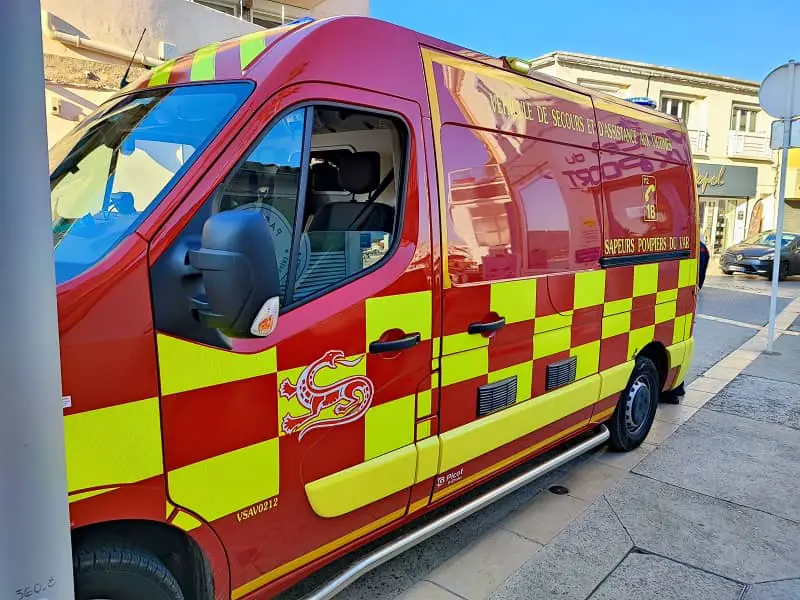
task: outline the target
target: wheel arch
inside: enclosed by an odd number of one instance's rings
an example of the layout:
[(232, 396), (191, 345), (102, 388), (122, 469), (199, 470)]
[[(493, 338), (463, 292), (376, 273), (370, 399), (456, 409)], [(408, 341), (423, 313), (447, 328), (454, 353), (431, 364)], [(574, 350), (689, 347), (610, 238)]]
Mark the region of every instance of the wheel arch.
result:
[(644, 347), (637, 355), (650, 359), (655, 365), (659, 375), (659, 380), (660, 386), (659, 391), (663, 390), (667, 382), (667, 378), (671, 367), (668, 353), (666, 348), (661, 342), (653, 341)]

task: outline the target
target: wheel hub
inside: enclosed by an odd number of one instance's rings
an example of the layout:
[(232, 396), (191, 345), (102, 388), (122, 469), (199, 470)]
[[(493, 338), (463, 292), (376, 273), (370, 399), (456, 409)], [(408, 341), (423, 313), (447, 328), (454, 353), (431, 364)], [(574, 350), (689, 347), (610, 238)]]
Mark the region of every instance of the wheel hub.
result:
[(652, 405), (653, 397), (650, 387), (646, 379), (642, 375), (635, 380), (628, 393), (625, 404), (625, 414), (626, 426), (630, 434), (634, 435), (638, 434), (647, 422)]

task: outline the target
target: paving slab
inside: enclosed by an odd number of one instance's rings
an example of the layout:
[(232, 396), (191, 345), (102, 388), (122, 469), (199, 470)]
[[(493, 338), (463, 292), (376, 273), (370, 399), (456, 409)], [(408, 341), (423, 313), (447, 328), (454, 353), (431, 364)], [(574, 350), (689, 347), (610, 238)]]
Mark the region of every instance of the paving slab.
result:
[(600, 498), (588, 508), (584, 514), (572, 523), (516, 571), (489, 597), (493, 600), (585, 600), (592, 592), (618, 565), (633, 547), (630, 538), (605, 500)]
[(652, 453), (636, 466), (632, 471), (654, 479), (800, 522), (800, 432), (783, 426), (747, 419), (724, 413), (701, 409), (656, 451)]
[[(768, 324), (770, 299), (768, 296), (745, 293), (741, 291), (727, 290), (711, 287), (704, 287), (698, 297), (697, 313), (699, 313), (762, 326)], [(792, 300), (788, 298), (777, 297), (777, 313), (781, 312)]]
[[(702, 319), (697, 319), (694, 331), (694, 335), (696, 342), (694, 354), (686, 380), (687, 385), (714, 365), (754, 336), (757, 332), (753, 329)], [(713, 339), (713, 343), (708, 342)]]
[(662, 557), (634, 552), (627, 556), (621, 564), (601, 585), (588, 600), (640, 600), (644, 599), (675, 600), (697, 599), (738, 600), (744, 588), (741, 584), (705, 572)]
[(776, 339), (773, 348), (776, 353), (771, 355), (763, 354), (753, 362), (744, 370), (745, 374), (763, 378), (794, 383), (800, 382), (800, 336), (783, 335)]
[(790, 330), (800, 332), (800, 317), (798, 317), (789, 328)]
[(742, 374), (736, 378), (704, 406), (707, 409), (727, 413), (760, 421), (782, 425), (800, 430), (800, 383), (791, 383), (751, 376)]
[(793, 580), (756, 584), (749, 587), (741, 600), (797, 600), (800, 596), (800, 579)]
[[(748, 583), (800, 577), (800, 525), (763, 512), (734, 504), (631, 473), (604, 496), (623, 524), (638, 548), (672, 559), (732, 580)], [(548, 551), (546, 546), (539, 554)], [(661, 453), (661, 448), (652, 454)]]

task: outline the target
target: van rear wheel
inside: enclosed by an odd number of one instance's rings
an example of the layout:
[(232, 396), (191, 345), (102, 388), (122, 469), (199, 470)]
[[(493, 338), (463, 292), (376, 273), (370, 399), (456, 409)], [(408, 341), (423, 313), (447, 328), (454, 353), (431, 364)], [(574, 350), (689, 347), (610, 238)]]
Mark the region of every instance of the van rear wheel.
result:
[(608, 424), (610, 435), (609, 443), (612, 449), (619, 451), (629, 451), (638, 447), (645, 439), (649, 433), (655, 418), (660, 392), (660, 380), (658, 371), (653, 361), (646, 357), (641, 356), (636, 359), (634, 368), (628, 383), (621, 395), (616, 408)]
[(75, 581), (76, 600), (184, 600), (184, 595), (175, 577), (161, 561), (153, 555), (131, 548), (113, 545), (86, 548), (76, 554), (73, 561)]

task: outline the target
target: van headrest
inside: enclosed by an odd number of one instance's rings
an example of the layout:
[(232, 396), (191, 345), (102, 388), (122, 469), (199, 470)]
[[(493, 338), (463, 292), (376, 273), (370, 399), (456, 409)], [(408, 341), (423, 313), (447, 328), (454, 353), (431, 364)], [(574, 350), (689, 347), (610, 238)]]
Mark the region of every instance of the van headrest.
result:
[(323, 162), (312, 165), (310, 173), (310, 177), (312, 189), (319, 192), (328, 191), (340, 191), (341, 187), (338, 181), (338, 176), (339, 170), (334, 166), (326, 162)]
[(367, 194), (377, 189), (380, 184), (380, 153), (373, 151), (344, 154), (339, 170), (338, 180), (341, 187), (352, 194)]

